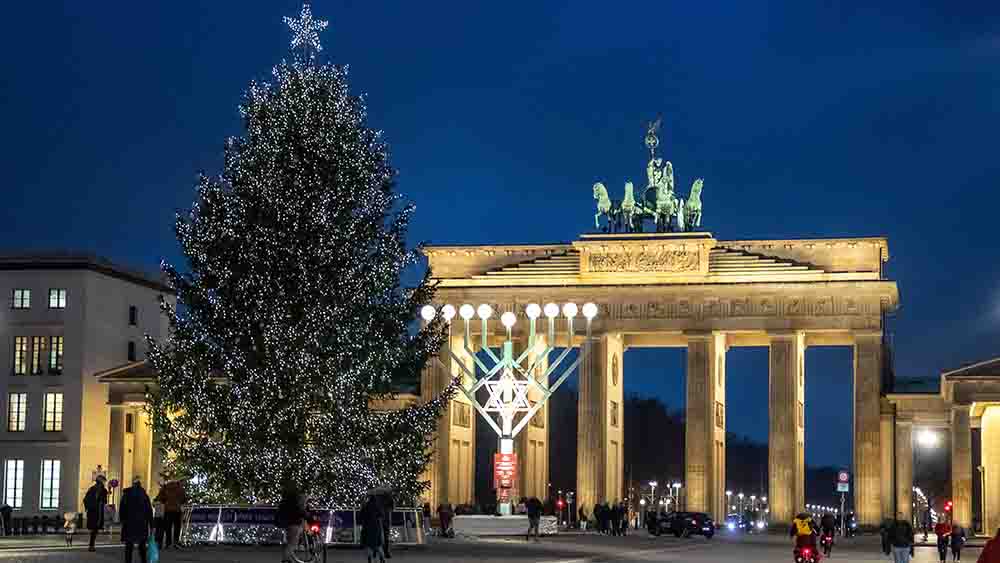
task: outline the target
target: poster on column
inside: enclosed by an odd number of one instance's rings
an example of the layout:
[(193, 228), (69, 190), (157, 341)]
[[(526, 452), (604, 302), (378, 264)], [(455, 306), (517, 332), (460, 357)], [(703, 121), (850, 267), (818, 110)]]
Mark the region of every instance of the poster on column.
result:
[(494, 488), (499, 489), (506, 489), (513, 488), (516, 482), (517, 462), (517, 455), (514, 453), (507, 454), (497, 453), (494, 456)]

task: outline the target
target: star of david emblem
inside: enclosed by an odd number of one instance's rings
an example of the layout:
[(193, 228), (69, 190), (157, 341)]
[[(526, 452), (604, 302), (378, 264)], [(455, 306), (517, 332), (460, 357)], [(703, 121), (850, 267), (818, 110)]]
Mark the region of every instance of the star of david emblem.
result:
[[(485, 383), (489, 396), (484, 407), (485, 410), (493, 412), (500, 412), (509, 410), (513, 412), (521, 411), (530, 409), (530, 405), (527, 398), (528, 384), (526, 381), (508, 377), (495, 381)], [(512, 389), (513, 395), (511, 403), (507, 404), (504, 400), (503, 396), (506, 389)]]

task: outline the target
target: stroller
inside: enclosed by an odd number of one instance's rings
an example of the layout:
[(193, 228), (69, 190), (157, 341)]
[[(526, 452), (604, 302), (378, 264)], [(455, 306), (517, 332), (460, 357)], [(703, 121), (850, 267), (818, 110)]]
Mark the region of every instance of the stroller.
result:
[(63, 514), (64, 519), (64, 523), (63, 527), (65, 540), (67, 546), (72, 546), (74, 536), (76, 531), (77, 523), (77, 514), (73, 512), (67, 512)]

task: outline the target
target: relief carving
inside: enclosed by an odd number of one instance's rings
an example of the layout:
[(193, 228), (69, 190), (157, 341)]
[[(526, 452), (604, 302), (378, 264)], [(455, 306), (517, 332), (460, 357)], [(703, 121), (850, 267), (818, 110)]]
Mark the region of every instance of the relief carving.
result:
[(698, 271), (700, 264), (698, 251), (672, 250), (656, 251), (625, 252), (601, 254), (589, 254), (589, 271), (594, 272), (687, 272)]

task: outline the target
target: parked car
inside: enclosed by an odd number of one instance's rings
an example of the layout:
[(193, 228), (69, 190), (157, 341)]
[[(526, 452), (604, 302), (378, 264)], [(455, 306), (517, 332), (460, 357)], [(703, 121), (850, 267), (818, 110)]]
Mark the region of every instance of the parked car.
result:
[(704, 513), (690, 512), (672, 512), (661, 516), (658, 522), (657, 535), (664, 533), (671, 533), (677, 537), (687, 537), (693, 535), (702, 535), (708, 539), (712, 538), (715, 532), (715, 523), (709, 515)]

